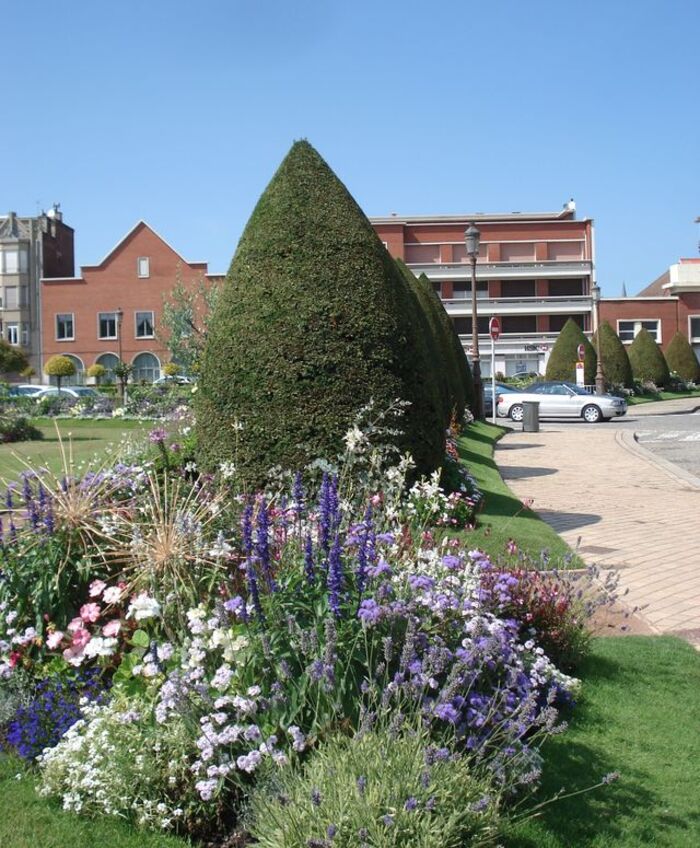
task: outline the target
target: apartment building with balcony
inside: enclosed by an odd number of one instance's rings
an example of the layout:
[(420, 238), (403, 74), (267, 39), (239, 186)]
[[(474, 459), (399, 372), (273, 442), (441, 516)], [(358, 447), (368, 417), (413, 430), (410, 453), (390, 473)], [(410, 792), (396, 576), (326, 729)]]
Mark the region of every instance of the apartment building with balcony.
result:
[(76, 375), (63, 383), (85, 383), (87, 369), (95, 363), (106, 367), (107, 380), (114, 380), (114, 369), (120, 359), (133, 366), (132, 381), (150, 383), (162, 375), (162, 367), (170, 358), (159, 329), (165, 300), (170, 297), (178, 276), (184, 285), (196, 284), (200, 278), (212, 282), (221, 279), (221, 275), (209, 275), (207, 262), (186, 260), (144, 221), (139, 221), (99, 263), (82, 267), (80, 276), (41, 280), (43, 313), (42, 336), (44, 361), (55, 354), (68, 355), (76, 367)]
[(607, 298), (602, 299), (600, 305), (601, 320), (607, 320), (625, 344), (630, 344), (642, 327), (647, 329), (664, 351), (677, 331), (681, 332), (689, 341), (700, 361), (700, 258), (682, 258), (670, 267), (664, 273), (633, 297)]
[(0, 337), (11, 345), (19, 347), (27, 354), (30, 366), (40, 373), (42, 359), (42, 328), (41, 279), (74, 275), (74, 230), (64, 223), (59, 204), (50, 210), (35, 217), (20, 217), (14, 211), (0, 217)]
[(527, 213), (523, 212), (405, 217), (396, 215), (370, 218), (372, 225), (392, 256), (402, 259), (417, 276), (424, 273), (432, 282), (455, 326), (468, 356), (472, 343), (471, 297), (471, 263), (465, 252), (464, 231), (473, 222), (480, 231), (480, 251), (476, 266), (478, 331), (483, 375), (489, 375), (491, 368), (488, 329), (490, 317), (497, 316), (501, 323), (501, 335), (495, 346), (495, 370), (508, 376), (525, 370), (544, 373), (549, 354), (562, 327), (570, 317), (589, 335), (593, 332), (591, 288), (595, 281), (594, 227), (592, 218), (577, 219), (575, 203), (571, 200), (558, 212)]

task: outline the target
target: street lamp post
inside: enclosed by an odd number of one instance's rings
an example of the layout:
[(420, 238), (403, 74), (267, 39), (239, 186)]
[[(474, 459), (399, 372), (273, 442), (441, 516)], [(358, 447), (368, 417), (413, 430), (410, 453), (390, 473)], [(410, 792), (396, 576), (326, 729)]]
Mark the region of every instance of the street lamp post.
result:
[(472, 222), (465, 233), (466, 252), (471, 262), (471, 286), (472, 308), (472, 365), (475, 399), (473, 414), (476, 420), (483, 420), (484, 412), (483, 388), (481, 375), (478, 330), (476, 278), (476, 265), (479, 249), (480, 232)]
[(600, 289), (596, 282), (591, 288), (591, 293), (594, 310), (594, 315), (596, 342), (596, 353), (597, 359), (595, 381), (595, 391), (597, 395), (601, 395), (605, 394), (605, 382), (602, 359), (600, 320)]

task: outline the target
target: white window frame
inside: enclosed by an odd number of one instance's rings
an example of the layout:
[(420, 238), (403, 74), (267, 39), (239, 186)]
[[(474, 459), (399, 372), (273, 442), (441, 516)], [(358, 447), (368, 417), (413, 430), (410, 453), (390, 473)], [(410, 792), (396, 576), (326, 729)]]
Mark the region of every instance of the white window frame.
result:
[[(119, 331), (119, 323), (116, 311), (110, 311), (106, 312), (97, 312), (97, 336), (98, 340), (114, 340), (118, 339)], [(101, 320), (107, 316), (112, 316), (114, 320), (115, 330), (115, 335), (101, 335)]]
[[(652, 335), (657, 344), (662, 344), (662, 322), (660, 318), (628, 318), (624, 319), (617, 319), (617, 334), (620, 338), (623, 344), (631, 344), (642, 328), (643, 323), (655, 321), (657, 326), (655, 337), (653, 333)], [(622, 339), (620, 332), (620, 324), (633, 324), (633, 339)]]
[(700, 333), (696, 336), (692, 336), (692, 319), (700, 320), (700, 314), (694, 314), (688, 316), (688, 338), (690, 343), (700, 343)]
[(23, 347), (29, 347), (29, 326), (27, 322), (22, 322), (21, 327), (21, 343)]
[[(136, 339), (151, 339), (155, 338), (155, 314), (153, 310), (137, 310), (134, 314), (134, 331)], [(139, 315), (150, 315), (151, 326), (153, 331), (150, 335), (139, 335), (138, 326), (139, 321), (138, 318)]]
[[(14, 244), (11, 246), (0, 250), (0, 274), (10, 274), (15, 275), (20, 273), (20, 252), (19, 247)], [(15, 260), (15, 266), (13, 270), (8, 270), (7, 257), (14, 254)]]
[(137, 257), (137, 274), (138, 278), (145, 279), (150, 277), (150, 257)]
[[(75, 341), (75, 317), (74, 313), (55, 313), (55, 340), (58, 342), (71, 341)], [(59, 318), (63, 318), (70, 317), (72, 332), (70, 336), (59, 337)]]
[(20, 324), (15, 322), (5, 324), (6, 330), (6, 340), (9, 345), (16, 347), (20, 347)]

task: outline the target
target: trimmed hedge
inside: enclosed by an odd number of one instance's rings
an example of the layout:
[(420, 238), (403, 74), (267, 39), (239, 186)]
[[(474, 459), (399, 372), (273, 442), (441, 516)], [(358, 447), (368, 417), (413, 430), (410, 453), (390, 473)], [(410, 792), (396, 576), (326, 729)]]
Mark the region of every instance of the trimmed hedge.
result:
[(579, 326), (573, 320), (569, 318), (560, 332), (550, 355), (546, 368), (545, 379), (554, 381), (561, 380), (574, 382), (576, 380), (575, 365), (578, 360), (577, 349), (579, 345), (583, 343), (585, 348), (584, 361), (584, 376), (585, 384), (592, 386), (595, 382), (597, 359), (595, 350)]
[(668, 384), (670, 376), (669, 369), (661, 349), (648, 331), (643, 327), (638, 333), (629, 348), (628, 353), (635, 380), (650, 381), (659, 387), (664, 387)]
[(459, 419), (466, 405), (473, 408), (475, 397), (472, 372), (467, 357), (452, 320), (447, 313), (441, 300), (428, 277), (423, 273), (418, 279), (429, 292), (446, 339), (448, 348), (450, 349), (457, 381), (455, 392), (457, 409)]
[(430, 473), (442, 463), (445, 441), (443, 410), (431, 372), (428, 353), (414, 298), (404, 278), (349, 192), (311, 145), (304, 141), (295, 143), (261, 197), (243, 233), (216, 308), (210, 317), (198, 391), (195, 396), (199, 461), (204, 468), (213, 468), (225, 459), (235, 462), (242, 479), (250, 485), (261, 484), (272, 467), (298, 468), (320, 457), (332, 458), (343, 450), (343, 437), (360, 410), (371, 398), (379, 409), (387, 408), (397, 398), (411, 402), (400, 424), (404, 431), (396, 444), (413, 455), (419, 473)]
[(688, 381), (697, 382), (700, 377), (700, 364), (693, 349), (685, 335), (678, 330), (669, 344), (665, 354), (665, 359), (670, 370), (676, 372), (683, 380)]
[[(602, 367), (607, 384), (621, 385), (628, 388), (633, 388), (633, 377), (631, 364), (625, 346), (609, 323), (605, 321), (600, 326), (600, 335)], [(593, 337), (594, 348), (597, 349), (596, 341), (598, 330)]]

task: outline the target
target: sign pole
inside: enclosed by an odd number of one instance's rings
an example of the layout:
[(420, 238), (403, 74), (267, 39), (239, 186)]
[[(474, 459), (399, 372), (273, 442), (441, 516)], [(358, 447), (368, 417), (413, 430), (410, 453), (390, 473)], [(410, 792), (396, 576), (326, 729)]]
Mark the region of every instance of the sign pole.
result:
[(500, 320), (495, 316), (490, 319), (489, 326), (489, 332), (491, 339), (491, 377), (492, 399), (492, 423), (496, 425), (496, 409), (497, 403), (495, 379), (495, 341), (499, 338), (500, 332)]

